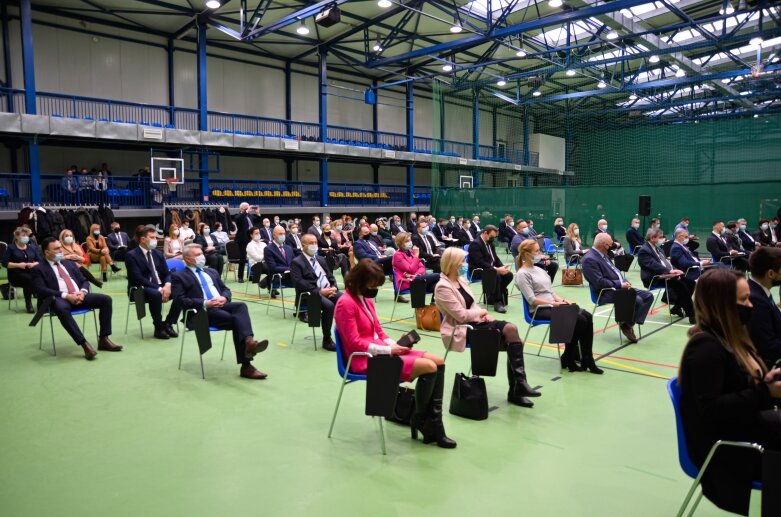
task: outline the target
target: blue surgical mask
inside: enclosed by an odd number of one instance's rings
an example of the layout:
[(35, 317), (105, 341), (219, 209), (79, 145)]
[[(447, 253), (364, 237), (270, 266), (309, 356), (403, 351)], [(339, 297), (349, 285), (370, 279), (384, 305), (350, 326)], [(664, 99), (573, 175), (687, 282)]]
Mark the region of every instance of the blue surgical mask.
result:
[(530, 231), (528, 227), (522, 229), (522, 233), (528, 235)]
[(28, 244), (29, 242), (29, 236), (21, 236), (20, 239), (20, 243), (24, 245)]
[(429, 230), (429, 228), (425, 227), (422, 230), (422, 235), (424, 235), (424, 236), (428, 234)]
[(56, 263), (60, 263), (64, 258), (64, 253), (56, 253), (53, 260)]
[(465, 263), (461, 265), (459, 271), (459, 275), (464, 276), (466, 276), (468, 273), (468, 265)]
[(306, 249), (308, 255), (312, 257), (316, 255), (318, 251), (318, 246), (316, 245), (308, 245)]
[(276, 240), (277, 243), (281, 245), (284, 244), (285, 240), (285, 236), (284, 234), (282, 235), (278, 235), (275, 240)]
[(740, 230), (745, 231), (747, 227), (747, 225), (745, 224), (741, 224), (740, 226)]
[(370, 232), (370, 235), (373, 236), (377, 236), (378, 234), (378, 232), (374, 231)]
[(211, 232), (209, 228), (203, 230), (203, 234), (207, 236), (210, 235)]
[(657, 248), (662, 248), (665, 242), (665, 239), (661, 239), (657, 240), (655, 245), (656, 245)]
[(607, 231), (608, 227), (608, 225), (604, 224), (599, 226), (602, 231)]
[(404, 249), (407, 250), (411, 249), (413, 247), (413, 243), (410, 241), (408, 241), (404, 243), (403, 246)]
[(763, 224), (762, 223), (761, 228), (763, 231), (767, 231), (768, 229), (768, 224)]

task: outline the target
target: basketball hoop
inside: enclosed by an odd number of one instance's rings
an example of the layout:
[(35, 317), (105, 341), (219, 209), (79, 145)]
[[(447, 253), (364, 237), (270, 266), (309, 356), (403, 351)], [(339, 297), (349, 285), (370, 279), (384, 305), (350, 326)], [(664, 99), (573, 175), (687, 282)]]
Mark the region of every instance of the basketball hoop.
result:
[(172, 177), (170, 178), (166, 178), (165, 181), (168, 187), (170, 192), (174, 192), (176, 191), (176, 187), (179, 183), (177, 179), (177, 178)]

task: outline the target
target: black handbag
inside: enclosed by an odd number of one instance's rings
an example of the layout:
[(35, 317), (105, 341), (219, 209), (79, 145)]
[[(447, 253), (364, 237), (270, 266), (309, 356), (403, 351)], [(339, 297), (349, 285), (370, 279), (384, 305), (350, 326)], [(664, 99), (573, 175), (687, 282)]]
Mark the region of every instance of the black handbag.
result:
[(413, 388), (403, 387), (399, 387), (394, 410), (392, 416), (386, 418), (386, 420), (400, 424), (409, 426), (410, 424), (412, 415), (415, 409), (415, 391)]
[(483, 378), (475, 376), (468, 377), (462, 373), (456, 373), (450, 404), (450, 413), (454, 415), (474, 420), (482, 420), (488, 418), (488, 402), (485, 382)]

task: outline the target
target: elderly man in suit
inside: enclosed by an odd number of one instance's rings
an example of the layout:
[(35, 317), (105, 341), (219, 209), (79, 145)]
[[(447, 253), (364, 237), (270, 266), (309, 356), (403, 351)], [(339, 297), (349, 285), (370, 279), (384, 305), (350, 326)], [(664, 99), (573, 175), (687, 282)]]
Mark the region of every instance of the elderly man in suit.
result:
[(508, 292), (507, 287), (512, 281), (513, 275), (509, 268), (502, 263), (496, 251), (494, 244), (498, 231), (494, 225), (486, 225), (480, 235), (469, 245), (468, 256), (469, 277), (473, 279), (482, 278), (482, 272), (474, 270), (479, 269), (484, 270), (495, 269), (497, 273), (497, 284), (493, 294), (488, 297), (487, 303), (493, 304), (495, 312), (504, 313), (508, 312), (505, 307), (508, 299)]
[[(738, 238), (730, 234), (723, 221), (714, 221), (712, 228), (712, 233), (708, 237), (706, 244), (706, 248), (711, 254), (714, 263), (719, 263), (731, 266), (742, 271), (748, 271), (748, 263), (743, 254), (737, 249), (738, 242), (733, 248), (732, 237)], [(731, 225), (736, 228), (737, 224), (731, 221)]]
[(608, 230), (608, 222), (604, 219), (600, 219), (597, 224), (597, 229), (592, 236), (596, 239), (596, 236), (600, 234), (608, 234), (611, 238), (612, 243), (609, 251), (611, 257), (615, 255), (621, 254), (625, 251), (623, 251), (621, 243), (615, 239), (611, 231)]
[(411, 237), (413, 245), (418, 248), (420, 258), (424, 260), (427, 268), (431, 269), (436, 273), (440, 273), (440, 268), (439, 263), (440, 259), (440, 255), (438, 247), (439, 243), (430, 234), (428, 225), (425, 221), (420, 221), (416, 232)]
[[(184, 270), (172, 273), (173, 297), (179, 301), (184, 309), (205, 310), (209, 325), (218, 329), (232, 331), (237, 360), (240, 365), (240, 377), (256, 380), (265, 379), (268, 375), (254, 368), (251, 362), (255, 355), (266, 350), (268, 346), (268, 340), (256, 341), (246, 304), (231, 301), (231, 292), (225, 285), (215, 270), (211, 268), (204, 269), (206, 263), (201, 247), (195, 243), (184, 246), (182, 257), (186, 266)], [(189, 319), (185, 325), (191, 325)]]
[(285, 243), (287, 245), (292, 249), (296, 257), (301, 255), (303, 251), (303, 248), (301, 240), (302, 237), (299, 232), (299, 225), (296, 223), (291, 223), (288, 233), (286, 236)]
[(313, 235), (307, 234), (302, 237), (303, 254), (295, 258), (291, 264), (290, 273), (296, 292), (296, 298), (300, 297), (302, 293), (318, 293), (320, 297), (322, 306), (321, 321), (323, 335), (322, 348), (331, 352), (336, 350), (335, 344), (331, 336), (335, 305), (342, 293), (338, 292), (338, 287), (332, 272), (323, 257), (318, 256), (318, 247), (317, 240)]
[(130, 241), (128, 234), (122, 231), (118, 222), (113, 222), (111, 225), (111, 232), (106, 237), (107, 244), (109, 249), (110, 255), (114, 261), (124, 261)]
[[(386, 275), (390, 275), (392, 270), (392, 256), (388, 256), (371, 241), (371, 232), (369, 226), (364, 226), (360, 228), (359, 237), (353, 245), (353, 250), (356, 262), (366, 258), (370, 259), (382, 267)], [(399, 297), (400, 301), (403, 297)]]
[[(592, 252), (585, 254), (581, 262), (583, 274), (589, 283), (589, 287), (595, 299), (599, 297), (600, 303), (612, 303), (614, 299), (614, 290), (631, 288), (632, 284), (625, 280), (621, 272), (616, 268), (608, 254), (613, 245), (612, 238), (609, 234), (603, 232), (596, 235), (592, 248)], [(637, 289), (634, 312), (635, 319), (633, 323), (621, 323), (620, 330), (630, 342), (636, 343), (637, 339), (633, 329), (634, 324), (642, 325), (645, 320), (653, 302), (654, 297), (651, 292)], [(610, 289), (604, 292), (600, 297), (601, 289)]]
[(637, 218), (632, 218), (630, 225), (626, 232), (626, 237), (629, 247), (629, 253), (636, 254), (638, 249), (644, 245), (644, 239), (639, 230), (640, 226), (640, 220)]
[[(282, 279), (282, 286), (289, 287), (293, 286), (290, 276), (290, 266), (295, 256), (292, 248), (285, 244), (286, 236), (285, 230), (280, 226), (274, 228), (273, 233), (273, 242), (266, 246), (264, 250), (264, 263), (270, 279), (276, 274), (281, 275)], [(272, 289), (272, 298), (276, 298), (276, 291)], [(276, 284), (271, 287), (278, 287)]]
[(473, 235), (476, 236), (480, 235), (483, 231), (480, 225), (480, 216), (477, 215), (473, 216), (472, 221), (470, 226), (470, 230)]
[(259, 226), (260, 220), (259, 210), (257, 206), (250, 207), (249, 203), (244, 202), (239, 205), (239, 212), (232, 217), (237, 229), (236, 240), (239, 249), (238, 282), (243, 284), (244, 280), (244, 271), (247, 261), (247, 245), (250, 241), (249, 230), (254, 227)]
[(89, 293), (87, 281), (73, 262), (63, 260), (63, 250), (61, 242), (51, 236), (40, 242), (45, 261), (34, 267), (33, 286), (37, 295), (39, 311), (46, 300), (50, 300), (49, 311), (56, 315), (65, 329), (79, 347), (83, 348), (86, 360), (93, 360), (98, 353), (87, 341), (71, 313), (76, 310), (87, 309), (99, 310), (99, 329), (98, 350), (102, 351), (119, 352), (123, 347), (115, 344), (111, 340), (112, 298), (106, 295)]
[(696, 281), (699, 277), (704, 267), (711, 265), (711, 259), (700, 259), (694, 255), (688, 246), (689, 242), (689, 234), (687, 230), (683, 228), (677, 228), (674, 233), (674, 241), (670, 249), (670, 261), (674, 267), (686, 273), (686, 277)]
[[(181, 312), (180, 306), (177, 300), (172, 299), (172, 292), (171, 275), (162, 253), (156, 249), (158, 243), (155, 229), (139, 225), (134, 233), (139, 246), (128, 252), (125, 259), (128, 277), (128, 291), (133, 288), (142, 289), (144, 294), (144, 299), (149, 306), (149, 310), (155, 327), (154, 337), (163, 340), (179, 336), (174, 328)], [(166, 320), (162, 318), (162, 305), (172, 301)]]
[(781, 359), (781, 312), (776, 305), (771, 292), (771, 288), (781, 286), (781, 248), (761, 247), (751, 255), (749, 260), (751, 273), (751, 278), (749, 282), (750, 292), (750, 300), (753, 307), (747, 327), (752, 340), (768, 368), (773, 368), (775, 362)]

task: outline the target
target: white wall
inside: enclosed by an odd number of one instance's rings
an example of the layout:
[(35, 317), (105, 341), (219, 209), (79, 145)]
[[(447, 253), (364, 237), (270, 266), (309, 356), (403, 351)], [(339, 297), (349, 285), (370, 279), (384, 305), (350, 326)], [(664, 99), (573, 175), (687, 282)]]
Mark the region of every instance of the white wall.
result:
[(530, 135), (530, 151), (539, 153), (539, 167), (559, 170), (564, 170), (565, 146), (565, 139), (544, 134), (536, 133)]
[(312, 122), (318, 122), (319, 98), (318, 85), (318, 81), (317, 77), (294, 72), (291, 79), (292, 119), (297, 121)]

